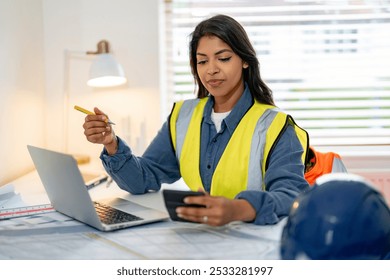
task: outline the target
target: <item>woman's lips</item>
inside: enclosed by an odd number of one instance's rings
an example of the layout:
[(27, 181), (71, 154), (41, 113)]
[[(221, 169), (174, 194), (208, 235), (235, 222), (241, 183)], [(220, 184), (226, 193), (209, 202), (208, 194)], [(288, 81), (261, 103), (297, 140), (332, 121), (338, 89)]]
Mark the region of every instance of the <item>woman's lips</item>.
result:
[(207, 80), (207, 84), (208, 84), (212, 87), (216, 87), (220, 86), (223, 82), (223, 80), (221, 79), (212, 79), (208, 81)]

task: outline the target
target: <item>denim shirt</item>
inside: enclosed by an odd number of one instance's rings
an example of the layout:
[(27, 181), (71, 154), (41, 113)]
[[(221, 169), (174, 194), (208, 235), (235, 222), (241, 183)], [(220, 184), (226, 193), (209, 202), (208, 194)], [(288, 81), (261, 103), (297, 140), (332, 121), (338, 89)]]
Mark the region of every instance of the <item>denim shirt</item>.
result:
[[(293, 201), (299, 194), (308, 188), (308, 184), (304, 177), (304, 166), (301, 160), (303, 149), (296, 135), (293, 127), (289, 126), (284, 132), (270, 156), (269, 165), (264, 178), (267, 191), (261, 191), (259, 185), (259, 191), (243, 191), (237, 195), (235, 199), (245, 199), (256, 209), (256, 217), (253, 222), (258, 225), (275, 224), (283, 217), (287, 216)], [(100, 157), (104, 167), (120, 188), (134, 194), (141, 194), (150, 191), (158, 191), (163, 183), (173, 183), (181, 178), (178, 161), (171, 143), (168, 120), (162, 126), (158, 133), (141, 157), (135, 156), (128, 145), (118, 137), (118, 152), (110, 157), (104, 148)], [(253, 99), (247, 87), (243, 94), (229, 115), (222, 121), (221, 130), (217, 133), (211, 118), (211, 113), (214, 102), (214, 97), (210, 97), (205, 106), (201, 130), (200, 173), (205, 190), (209, 192), (213, 173), (228, 142), (240, 120), (253, 103)]]

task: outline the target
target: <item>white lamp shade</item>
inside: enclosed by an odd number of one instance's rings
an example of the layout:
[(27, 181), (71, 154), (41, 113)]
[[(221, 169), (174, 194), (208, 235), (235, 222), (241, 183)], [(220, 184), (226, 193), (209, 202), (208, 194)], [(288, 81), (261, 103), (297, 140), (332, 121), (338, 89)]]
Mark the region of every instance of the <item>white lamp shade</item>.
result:
[(107, 87), (118, 86), (126, 83), (127, 81), (122, 66), (116, 62), (112, 55), (108, 53), (104, 53), (102, 54), (98, 54), (95, 59), (92, 63), (90, 70), (89, 80), (87, 81), (87, 85), (93, 87)]

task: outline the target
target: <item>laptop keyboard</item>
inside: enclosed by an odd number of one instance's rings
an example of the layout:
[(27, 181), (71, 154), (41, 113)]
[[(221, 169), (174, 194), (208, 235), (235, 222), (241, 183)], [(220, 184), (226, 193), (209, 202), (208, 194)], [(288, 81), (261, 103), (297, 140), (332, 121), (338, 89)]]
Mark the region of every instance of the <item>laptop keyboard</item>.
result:
[(105, 224), (112, 224), (141, 220), (143, 219), (139, 217), (122, 211), (107, 205), (102, 204), (94, 201), (94, 205), (97, 213), (101, 221)]

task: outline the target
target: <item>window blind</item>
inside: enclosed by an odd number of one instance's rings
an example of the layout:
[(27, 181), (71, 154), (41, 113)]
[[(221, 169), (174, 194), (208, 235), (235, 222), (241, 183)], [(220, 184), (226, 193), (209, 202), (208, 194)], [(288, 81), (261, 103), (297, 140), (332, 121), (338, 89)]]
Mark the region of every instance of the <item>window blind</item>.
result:
[(277, 1), (262, 1), (246, 0), (234, 1), (172, 0), (165, 3), (167, 48), (169, 57), (168, 83), (172, 92), (170, 102), (194, 97), (195, 88), (189, 65), (188, 46), (190, 33), (201, 20), (220, 13), (232, 16), (243, 25), (258, 55), (262, 77), (273, 92), (276, 105), (292, 116), (300, 126), (309, 132), (311, 146), (374, 147), (390, 151), (390, 1), (297, 1), (293, 0)]

